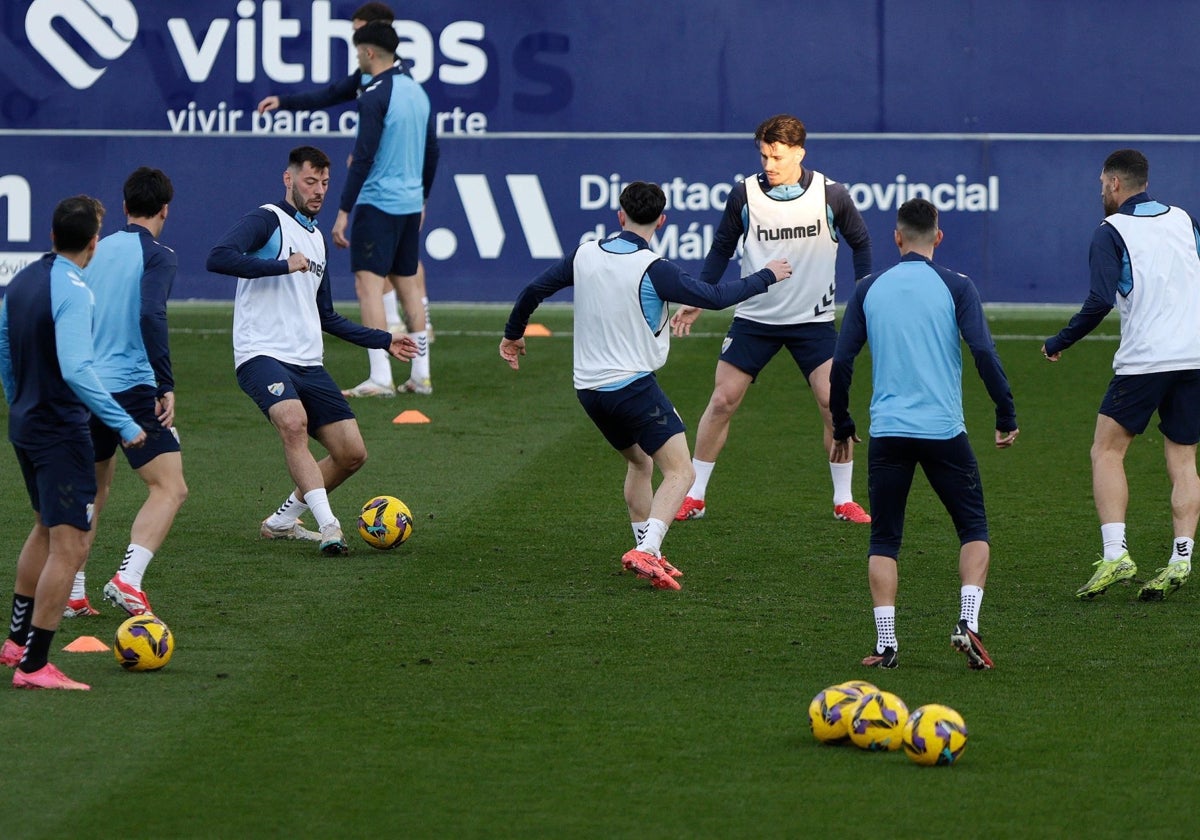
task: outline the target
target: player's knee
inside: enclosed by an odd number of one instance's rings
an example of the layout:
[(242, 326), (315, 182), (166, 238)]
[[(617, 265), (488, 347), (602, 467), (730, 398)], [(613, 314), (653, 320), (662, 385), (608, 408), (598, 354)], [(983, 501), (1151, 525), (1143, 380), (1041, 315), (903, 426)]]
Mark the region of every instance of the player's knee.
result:
[(723, 417), (729, 417), (737, 410), (745, 392), (737, 392), (721, 388), (717, 388), (713, 393), (710, 399), (709, 410), (711, 414)]
[(149, 494), (161, 503), (169, 503), (176, 511), (181, 507), (188, 497), (188, 488), (181, 475), (180, 476), (152, 482), (149, 485)]
[(1123, 453), (1113, 449), (1102, 442), (1097, 441), (1092, 445), (1090, 452), (1091, 461), (1094, 466), (1100, 464), (1119, 462), (1123, 460)]
[(727, 418), (732, 412), (732, 408), (728, 400), (723, 397), (719, 392), (714, 392), (707, 407), (706, 411), (707, 417)]
[(308, 434), (307, 416), (301, 412), (291, 412), (271, 418), (285, 445), (307, 444)]
[(690, 488), (695, 479), (695, 470), (689, 460), (688, 462), (671, 466), (663, 470), (663, 480), (680, 483)]
[(175, 483), (171, 489), (172, 496), (172, 500), (176, 510), (182, 507), (189, 495), (189, 490), (185, 481), (180, 477), (179, 481)]
[(337, 464), (340, 469), (349, 474), (357, 473), (366, 463), (368, 456), (365, 446), (357, 446), (340, 450), (334, 457)]
[(627, 470), (630, 475), (638, 480), (653, 480), (654, 461), (647, 457), (643, 459), (630, 460), (627, 464)]

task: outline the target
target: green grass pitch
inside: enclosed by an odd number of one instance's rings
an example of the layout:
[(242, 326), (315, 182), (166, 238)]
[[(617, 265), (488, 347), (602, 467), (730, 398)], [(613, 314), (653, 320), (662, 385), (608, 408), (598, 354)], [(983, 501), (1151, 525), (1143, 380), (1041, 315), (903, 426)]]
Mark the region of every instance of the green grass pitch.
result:
[[(78, 634), (111, 640), (119, 614), (63, 622), (53, 656), (69, 675), (93, 684), (90, 694), (1, 691), (4, 726), (0, 837), (349, 837), (458, 838), (1163, 837), (1193, 836), (1199, 822), (1185, 795), (1196, 775), (1196, 582), (1159, 604), (1137, 603), (1134, 587), (1116, 587), (1090, 604), (1072, 598), (1100, 551), (1088, 455), (1096, 408), (1111, 372), (1116, 317), (1052, 366), (1037, 351), (1070, 313), (992, 312), (992, 327), (1016, 397), (1022, 436), (1011, 451), (992, 448), (992, 408), (967, 358), (967, 425), (979, 457), (992, 525), (993, 561), (980, 627), (997, 669), (972, 673), (947, 640), (958, 613), (957, 544), (947, 517), (920, 475), (910, 503), (898, 608), (901, 668), (886, 673), (857, 664), (875, 638), (865, 575), (867, 528), (834, 521), (816, 408), (789, 359), (778, 357), (748, 394), (710, 485), (708, 518), (672, 527), (664, 548), (685, 574), (681, 593), (660, 592), (620, 571), (619, 557), (632, 543), (621, 493), (624, 468), (579, 409), (571, 385), (570, 308), (545, 306), (535, 317), (557, 335), (533, 339), (517, 374), (496, 355), (505, 308), (435, 306), (434, 395), (355, 403), (371, 459), (331, 500), (348, 527), (362, 502), (381, 492), (399, 496), (415, 511), (415, 536), (395, 552), (375, 552), (353, 537), (350, 557), (325, 560), (310, 545), (261, 542), (256, 528), (290, 490), (276, 436), (233, 378), (229, 307), (181, 304), (170, 311), (179, 418), (190, 497), (144, 582), (154, 605), (178, 637), (174, 660), (160, 673), (123, 673), (109, 655), (60, 652)], [(961, 711), (971, 732), (967, 751), (954, 768), (920, 768), (901, 756), (819, 745), (809, 735), (805, 708), (819, 689), (850, 678), (870, 679), (915, 706), (938, 701)], [(1161, 436), (1153, 426), (1130, 450), (1129, 541), (1143, 578), (1165, 563), (1172, 538)], [(661, 381), (693, 432), (711, 388), (715, 357), (728, 314), (705, 314), (692, 338), (675, 341)], [(98, 606), (144, 491), (122, 464), (90, 565), (89, 595)], [(31, 518), (11, 447), (4, 447), (0, 519), (10, 575)], [(361, 380), (366, 354), (330, 337), (326, 363), (341, 383)], [(852, 405), (861, 430), (868, 428), (869, 358), (860, 359)], [(866, 451), (858, 450), (855, 496), (866, 503)], [(426, 412), (430, 425), (393, 425), (405, 407)]]

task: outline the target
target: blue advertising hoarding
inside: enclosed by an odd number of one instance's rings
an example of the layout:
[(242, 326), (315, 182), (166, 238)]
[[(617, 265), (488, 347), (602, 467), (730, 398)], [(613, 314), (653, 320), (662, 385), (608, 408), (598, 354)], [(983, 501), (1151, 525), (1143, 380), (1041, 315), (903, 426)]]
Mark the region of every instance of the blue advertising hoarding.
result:
[[(401, 53), (431, 96), (443, 153), (423, 232), (424, 256), (435, 300), (502, 301), (581, 240), (613, 231), (619, 185), (635, 178), (662, 182), (669, 195), (668, 223), (654, 247), (698, 270), (730, 184), (759, 168), (752, 129), (771, 113), (794, 112), (811, 128), (806, 164), (848, 185), (872, 232), (877, 268), (894, 259), (891, 231), (895, 208), (906, 197), (924, 194), (940, 206), (946, 237), (938, 260), (973, 277), (989, 301), (1079, 302), (1087, 292), (1086, 245), (1100, 215), (1097, 176), (1105, 154), (1120, 146), (1139, 145), (1151, 158), (1154, 196), (1194, 210), (1200, 164), (1197, 107), (1169, 81), (1193, 77), (1187, 33), (1200, 25), (1200, 8), (1150, 1), (1122, 18), (1127, 40), (1155, 46), (1135, 66), (1105, 58), (1083, 24), (1126, 7), (1116, 2), (855, 2), (801, 5), (798, 24), (771, 25), (779, 6), (767, 3), (565, 4), (534, 0), (518, 4), (450, 0), (427, 7), (400, 5)], [(342, 78), (353, 69), (349, 17), (359, 3), (339, 0), (218, 0), (201, 4), (173, 0), (36, 0), (3, 4), (0, 25), (0, 286), (29, 257), (47, 248), (50, 210), (65, 195), (88, 191), (109, 207), (108, 231), (120, 222), (120, 182), (136, 165), (156, 165), (169, 172), (178, 190), (163, 239), (181, 254), (175, 298), (230, 298), (234, 284), (203, 271), (207, 249), (242, 212), (283, 195), (281, 175), (289, 148), (304, 142), (319, 145), (334, 159), (332, 194), (339, 194), (357, 122), (353, 103), (327, 112), (254, 112), (267, 94), (298, 92)], [(337, 298), (353, 298), (347, 254), (335, 251), (329, 260)], [(846, 254), (838, 267), (844, 296), (852, 275)], [(1056, 27), (1028, 29), (1029, 15), (1056, 20)]]

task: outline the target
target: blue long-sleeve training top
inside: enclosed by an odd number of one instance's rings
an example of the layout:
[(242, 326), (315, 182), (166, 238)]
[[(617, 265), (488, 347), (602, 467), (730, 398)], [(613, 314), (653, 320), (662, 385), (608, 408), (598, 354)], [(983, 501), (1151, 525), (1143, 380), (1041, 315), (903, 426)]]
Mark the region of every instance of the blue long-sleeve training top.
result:
[(357, 204), (368, 204), (394, 216), (421, 212), (432, 187), (439, 156), (435, 124), (428, 97), (413, 79), (393, 67), (373, 77), (358, 99), (359, 123), (353, 157), (338, 209), (348, 212)]
[(93, 369), (92, 330), (92, 294), (82, 279), (82, 270), (74, 262), (50, 252), (18, 272), (9, 285), (0, 312), (0, 378), (10, 405), (9, 440), (25, 448), (41, 448), (62, 440), (88, 436), (89, 410), (127, 441), (135, 438), (141, 429), (111, 396)]
[(859, 281), (848, 303), (840, 329), (832, 364), (830, 404), (835, 438), (842, 441), (856, 432), (849, 410), (849, 394), (855, 358), (867, 341), (871, 342), (872, 388), (870, 434), (874, 437), (892, 436), (947, 440), (965, 431), (962, 403), (962, 356), (959, 335), (971, 352), (978, 372), (996, 408), (996, 430), (1007, 432), (1017, 428), (1014, 401), (974, 284), (965, 276), (939, 266), (919, 254), (908, 252), (896, 266)]
[(146, 227), (131, 223), (101, 240), (82, 277), (94, 295), (94, 364), (100, 380), (111, 393), (119, 393), (141, 385), (155, 386), (157, 397), (174, 390), (168, 337), (167, 304), (177, 271), (178, 260), (174, 251), (158, 242)]

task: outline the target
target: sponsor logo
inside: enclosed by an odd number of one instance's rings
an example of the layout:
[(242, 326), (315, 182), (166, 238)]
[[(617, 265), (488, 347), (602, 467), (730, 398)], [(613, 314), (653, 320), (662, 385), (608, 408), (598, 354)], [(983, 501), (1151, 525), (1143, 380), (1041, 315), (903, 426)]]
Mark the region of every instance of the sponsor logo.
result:
[[(173, 133), (355, 133), (356, 121), (337, 114), (334, 122), (321, 112), (280, 110), (262, 115), (233, 105), (229, 97), (230, 72), (237, 87), (266, 79), (278, 85), (324, 84), (358, 70), (351, 21), (335, 18), (332, 0), (225, 0), (219, 3), (189, 4), (188, 16), (158, 17), (162, 12), (145, 3), (140, 21), (135, 0), (32, 0), (25, 18), (25, 34), (31, 46), (54, 71), (76, 90), (90, 89), (134, 44), (165, 47), (168, 60), (196, 88), (214, 83), (226, 86), (215, 103), (198, 88), (191, 103), (166, 110), (167, 125)], [(488, 40), (485, 24), (479, 20), (454, 20), (435, 31), (415, 20), (396, 20), (393, 25), (401, 39), (397, 53), (416, 82), (434, 84), (434, 96), (447, 89), (498, 85), (497, 53)], [(568, 35), (538, 30), (519, 38), (511, 50), (510, 79), (524, 81), (511, 95), (511, 104), (519, 112), (545, 114), (561, 111), (573, 101), (574, 79), (561, 62), (571, 53)], [(456, 106), (434, 113), (438, 134), (483, 134), (488, 128), (488, 114)], [(157, 52), (147, 57), (159, 62)]]
[[(958, 175), (952, 183), (936, 183), (910, 182), (906, 175), (900, 173), (892, 183), (848, 183), (846, 187), (859, 210), (893, 211), (906, 200), (916, 197), (928, 198), (940, 211), (993, 212), (999, 210), (999, 176), (991, 176), (984, 182), (968, 182), (965, 175)], [(673, 222), (670, 215), (667, 223), (655, 233), (649, 244), (656, 253), (668, 259), (703, 260), (712, 246), (717, 225), (692, 221), (686, 224)], [(709, 183), (676, 177), (660, 184), (667, 199), (665, 211), (702, 212), (722, 212), (734, 183), (744, 180), (744, 176), (736, 175), (732, 182)], [(588, 173), (579, 175), (579, 210), (619, 210), (619, 195), (628, 183), (617, 173), (606, 175)], [(818, 224), (779, 230), (758, 228), (754, 233), (760, 241), (803, 238), (820, 235), (822, 225)], [(581, 235), (580, 242), (603, 240), (614, 232), (604, 223)], [(739, 241), (735, 256), (740, 259), (742, 248)]]
[[(132, 44), (138, 30), (138, 16), (134, 3), (129, 0), (34, 0), (26, 13), (25, 28), (30, 44), (49, 65), (74, 89), (83, 90), (92, 86), (106, 71), (106, 64), (122, 56)], [(73, 40), (82, 41), (94, 55), (105, 62), (96, 66), (89, 57), (85, 58), (62, 34), (62, 30), (69, 30)]]
[(815, 224), (804, 226), (798, 226), (787, 228), (767, 229), (756, 225), (755, 234), (757, 241), (773, 241), (805, 238), (817, 236), (821, 233), (821, 223), (819, 219)]
[(894, 210), (911, 198), (923, 198), (930, 201), (940, 211), (981, 212), (996, 212), (999, 208), (999, 192), (1000, 180), (998, 176), (989, 176), (986, 182), (968, 182), (964, 174), (957, 175), (953, 183), (948, 182), (932, 184), (920, 182), (910, 182), (906, 175), (898, 174), (894, 182), (885, 184), (877, 183), (865, 183), (845, 184), (859, 211), (874, 209), (884, 211)]
[[(649, 243), (652, 251), (668, 259), (703, 260), (712, 244), (716, 226), (711, 223), (690, 222), (686, 225), (670, 221), (656, 231)], [(699, 181), (689, 181), (677, 176), (660, 184), (666, 198), (665, 212), (719, 212), (723, 210), (734, 183), (728, 182), (707, 183)], [(618, 172), (607, 176), (589, 173), (579, 176), (579, 210), (618, 210), (620, 194), (628, 184)], [(605, 239), (611, 234), (606, 224), (599, 224), (581, 236), (580, 243)], [(743, 180), (739, 174), (734, 181)]]
[[(239, 0), (235, 7), (237, 19), (218, 17), (193, 23), (180, 16), (167, 20), (168, 32), (188, 79), (195, 83), (207, 82), (222, 53), (232, 48), (237, 82), (254, 82), (260, 73), (279, 84), (327, 83), (337, 76), (357, 70), (351, 21), (333, 18), (331, 0), (314, 0), (309, 7), (308, 33), (300, 17), (284, 17), (282, 0)], [(421, 83), (435, 79), (448, 85), (472, 85), (482, 80), (489, 70), (489, 56), (484, 47), (485, 29), (483, 22), (462, 20), (451, 22), (437, 35), (415, 20), (396, 20), (393, 25), (401, 39), (397, 54), (408, 62), (413, 79)], [(296, 54), (306, 36), (310, 64), (285, 61), (284, 54)], [(347, 65), (334, 68), (332, 46), (340, 42), (346, 47)]]
[[(701, 182), (689, 182), (677, 176), (671, 180), (660, 184), (667, 201), (664, 211), (703, 211), (723, 209), (734, 184), (726, 182), (711, 184)], [(614, 211), (618, 210), (620, 194), (628, 184), (622, 180), (620, 174), (613, 174), (606, 177), (595, 174), (581, 174), (579, 181), (580, 210), (608, 209)], [(743, 176), (739, 176), (734, 180), (741, 181)]]
[[(505, 180), (530, 256), (536, 259), (560, 259), (564, 254), (538, 175), (532, 174), (507, 174)], [(454, 176), (455, 187), (466, 216), (480, 259), (496, 259), (500, 257), (507, 233), (501, 219), (489, 181), (485, 175), (460, 173)], [(458, 236), (447, 228), (438, 228), (428, 233), (425, 243), (427, 253), (434, 260), (447, 260), (458, 251)]]

